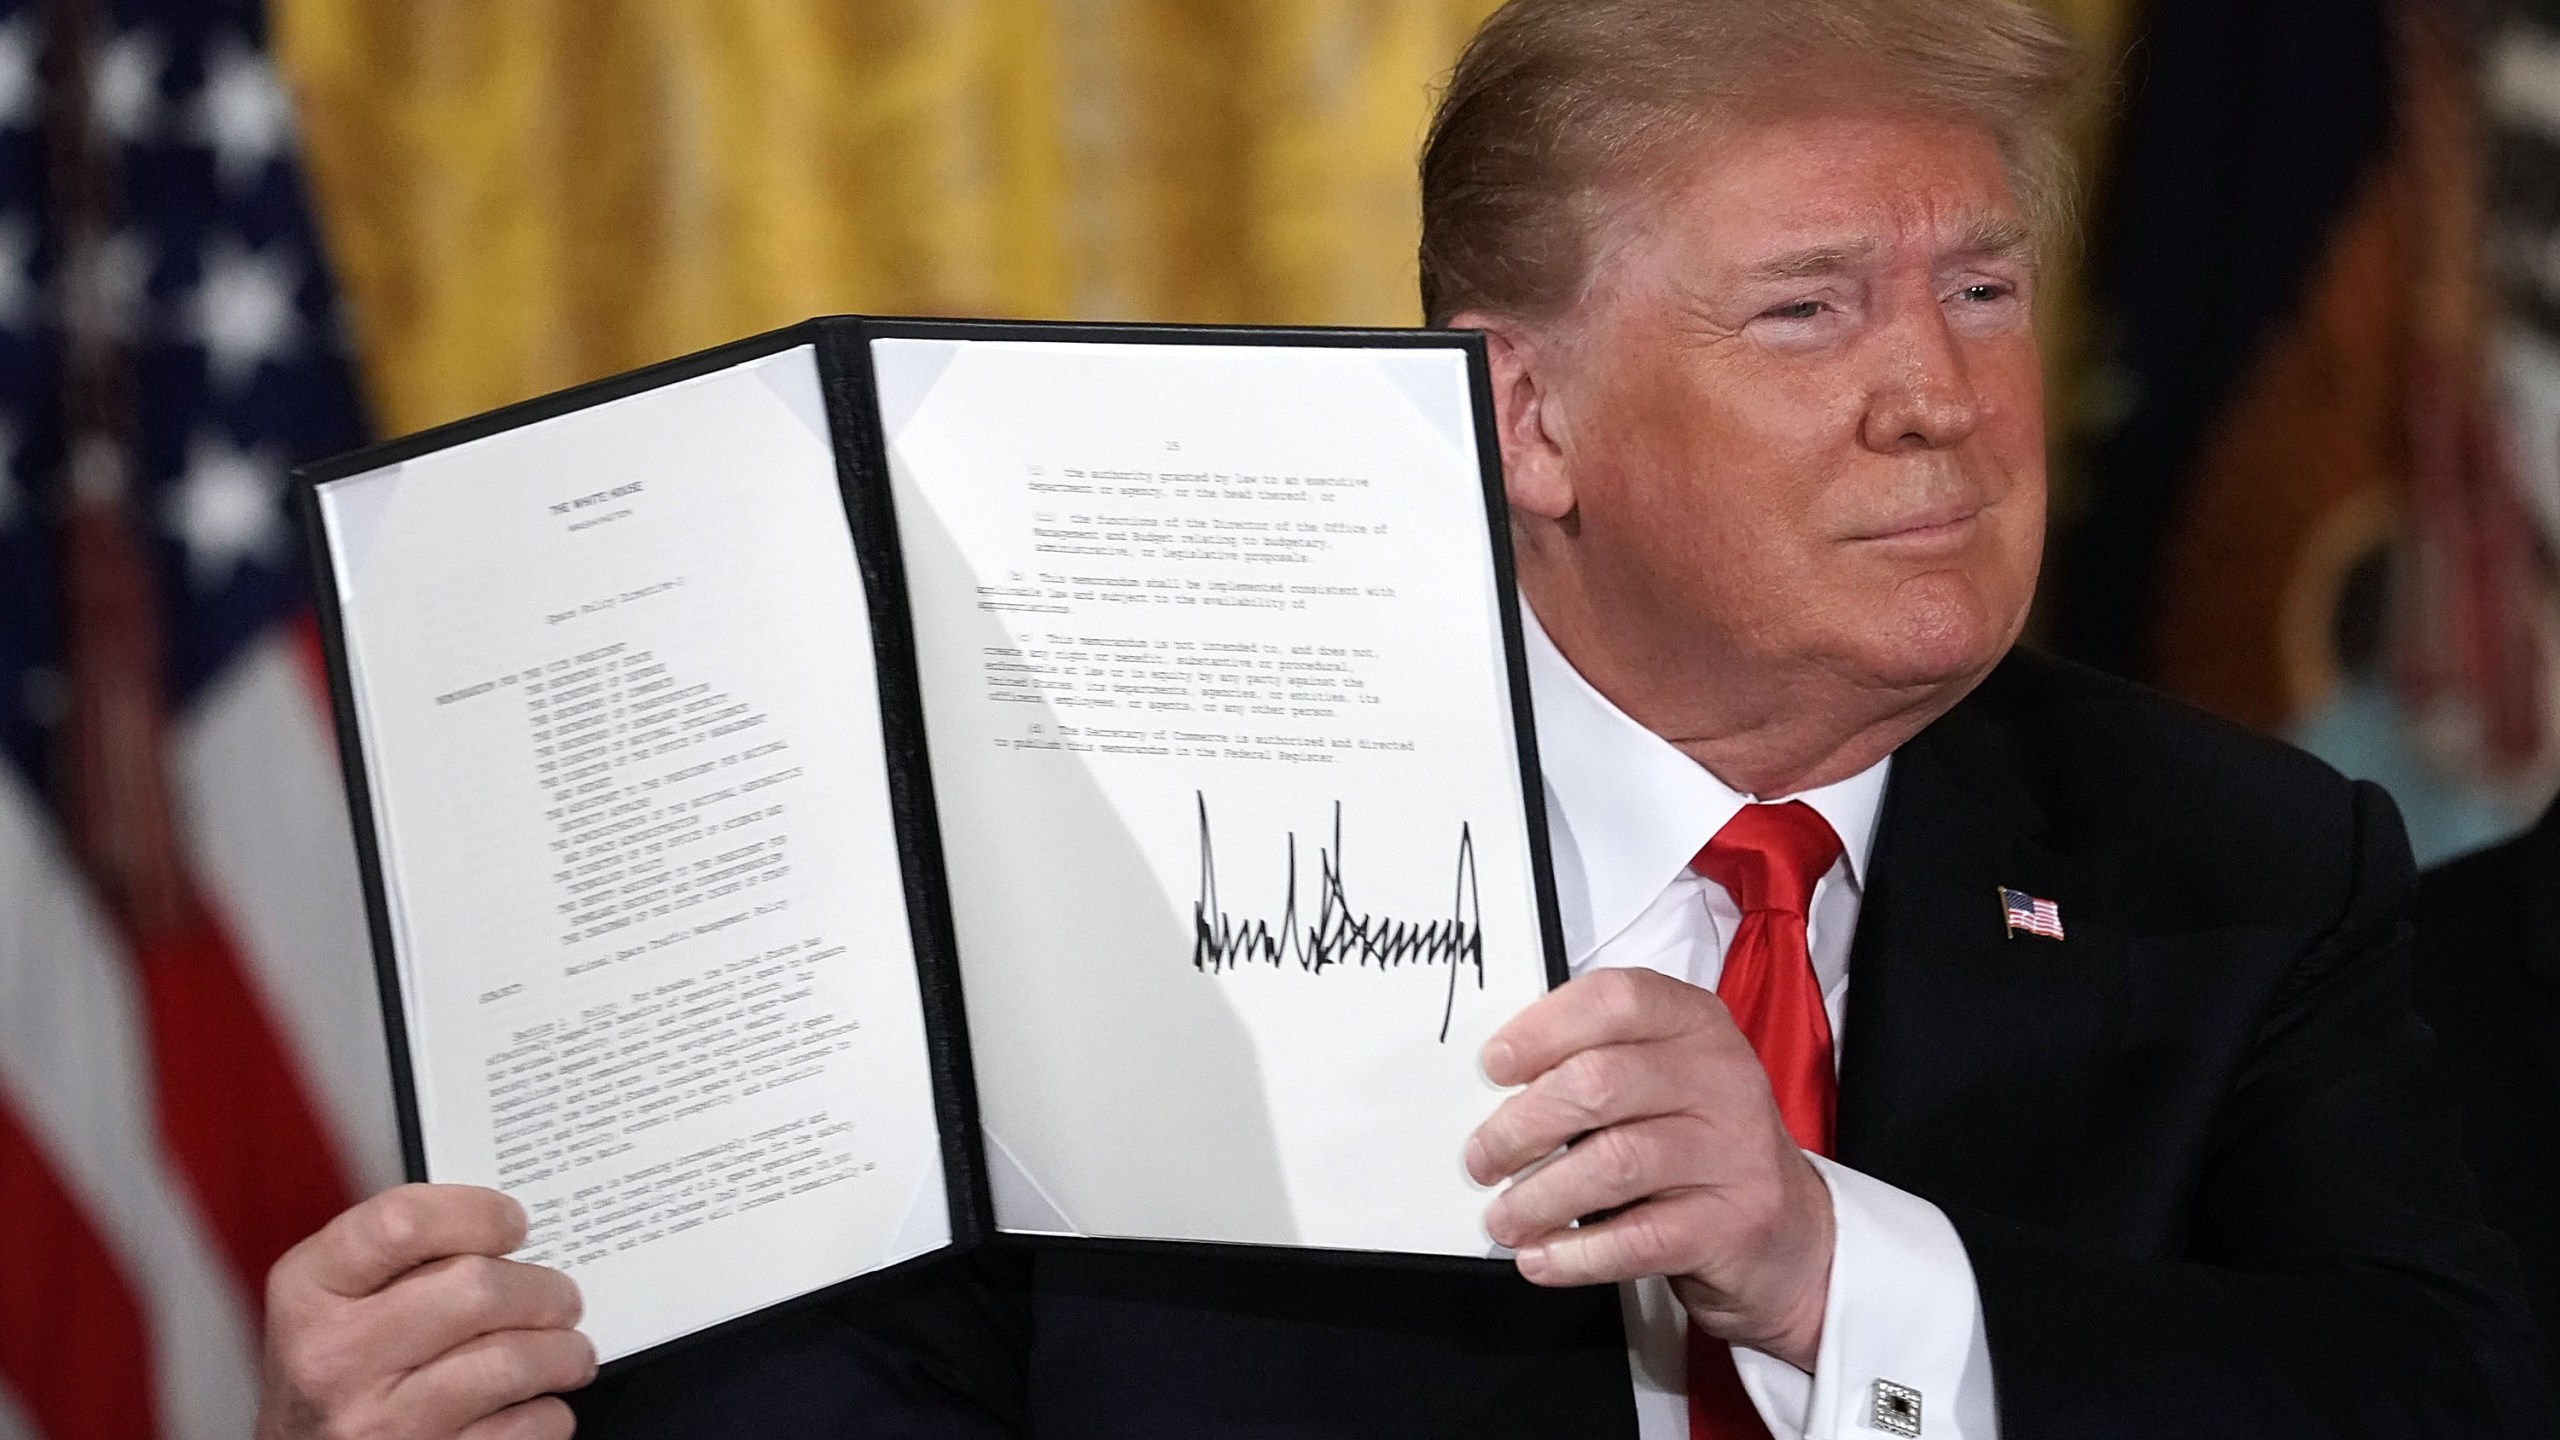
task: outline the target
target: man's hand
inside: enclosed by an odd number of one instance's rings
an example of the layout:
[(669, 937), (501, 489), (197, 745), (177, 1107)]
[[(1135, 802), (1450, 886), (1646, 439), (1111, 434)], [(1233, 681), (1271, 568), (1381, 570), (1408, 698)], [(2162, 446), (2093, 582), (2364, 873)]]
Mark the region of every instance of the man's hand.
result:
[(574, 1282), (558, 1272), (501, 1258), (524, 1242), (526, 1222), (520, 1205), (495, 1191), (463, 1186), (406, 1185), (355, 1205), (282, 1257), (268, 1276), (267, 1334), (258, 1440), (445, 1440), (560, 1440), (574, 1429), (569, 1408), (552, 1394), (586, 1384), (595, 1374), (594, 1348), (573, 1328), (582, 1306)]
[[(1484, 1049), (1484, 1069), (1495, 1084), (1527, 1086), (1504, 1102), (1467, 1143), (1466, 1168), (1483, 1185), (1518, 1176), (1489, 1209), (1485, 1223), (1493, 1240), (1516, 1249), (1521, 1274), (1538, 1285), (1569, 1286), (1667, 1275), (1695, 1324), (1735, 1344), (1764, 1351), (1809, 1371), (1818, 1352), (1835, 1232), (1828, 1187), (1784, 1129), (1763, 1068), (1721, 1002), (1709, 991), (1639, 968), (1589, 973), (1540, 999), (1496, 1033)], [(1605, 1214), (1607, 1218), (1573, 1229), (1577, 1219)]]

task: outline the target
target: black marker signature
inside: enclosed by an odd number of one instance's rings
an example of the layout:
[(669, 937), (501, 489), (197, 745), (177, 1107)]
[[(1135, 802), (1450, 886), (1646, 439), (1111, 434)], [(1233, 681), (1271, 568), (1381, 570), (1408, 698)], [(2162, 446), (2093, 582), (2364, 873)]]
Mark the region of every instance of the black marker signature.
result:
[(1194, 967), (1211, 974), (1248, 964), (1295, 965), (1312, 974), (1340, 965), (1389, 967), (1446, 965), (1450, 973), (1439, 1040), (1446, 1043), (1460, 970), (1472, 967), (1479, 991), (1485, 986), (1481, 912), (1470, 827), (1461, 823), (1457, 844), (1455, 890), (1450, 918), (1425, 922), (1354, 913), (1347, 896), (1342, 861), (1342, 803), (1335, 801), (1333, 846), (1318, 851), (1319, 881), (1315, 916), (1300, 927), (1296, 835), (1288, 834), (1288, 883), (1279, 920), (1239, 919), (1220, 907), (1211, 826), (1204, 793), (1196, 792), (1200, 830), (1200, 886), (1194, 914)]

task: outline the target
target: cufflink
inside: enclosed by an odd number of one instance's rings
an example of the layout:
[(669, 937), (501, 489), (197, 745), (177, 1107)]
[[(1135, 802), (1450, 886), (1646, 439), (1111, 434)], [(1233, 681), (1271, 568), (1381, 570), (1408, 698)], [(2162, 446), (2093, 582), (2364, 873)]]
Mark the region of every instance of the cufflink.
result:
[(1868, 1423), (1871, 1429), (1910, 1440), (1914, 1440), (1922, 1434), (1922, 1395), (1918, 1390), (1879, 1378), (1872, 1385)]

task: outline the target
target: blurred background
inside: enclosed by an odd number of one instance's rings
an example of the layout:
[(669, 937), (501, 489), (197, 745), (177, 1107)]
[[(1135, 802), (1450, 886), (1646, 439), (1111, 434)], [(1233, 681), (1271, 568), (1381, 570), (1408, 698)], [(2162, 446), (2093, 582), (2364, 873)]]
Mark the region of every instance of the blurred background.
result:
[[(284, 477), (290, 464), (823, 312), (860, 311), (1210, 322), (1413, 324), (1414, 156), (1437, 86), (1487, 0), (412, 0), (0, 0), (0, 1439), (246, 1434), (260, 1275), (282, 1248), (398, 1172), (362, 920)], [(2423, 861), (2471, 850), (2529, 824), (2556, 785), (2553, 544), (2560, 531), (2560, 0), (2049, 0), (2085, 46), (2098, 84), (2075, 126), (2087, 187), (2086, 245), (2058, 259), (2042, 300), (2057, 505), (2037, 640), (2280, 735), (2394, 791)]]

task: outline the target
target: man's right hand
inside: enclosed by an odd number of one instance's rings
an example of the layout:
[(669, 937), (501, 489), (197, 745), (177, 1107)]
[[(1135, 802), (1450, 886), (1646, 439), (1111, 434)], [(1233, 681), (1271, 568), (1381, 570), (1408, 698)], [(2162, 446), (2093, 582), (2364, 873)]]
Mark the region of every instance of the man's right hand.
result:
[(259, 1440), (446, 1440), (562, 1440), (575, 1426), (569, 1409), (554, 1393), (584, 1386), (595, 1374), (594, 1347), (573, 1328), (582, 1310), (575, 1283), (557, 1271), (503, 1259), (526, 1238), (522, 1207), (501, 1193), (476, 1187), (412, 1184), (386, 1191), (351, 1208), (281, 1258), (269, 1274)]

